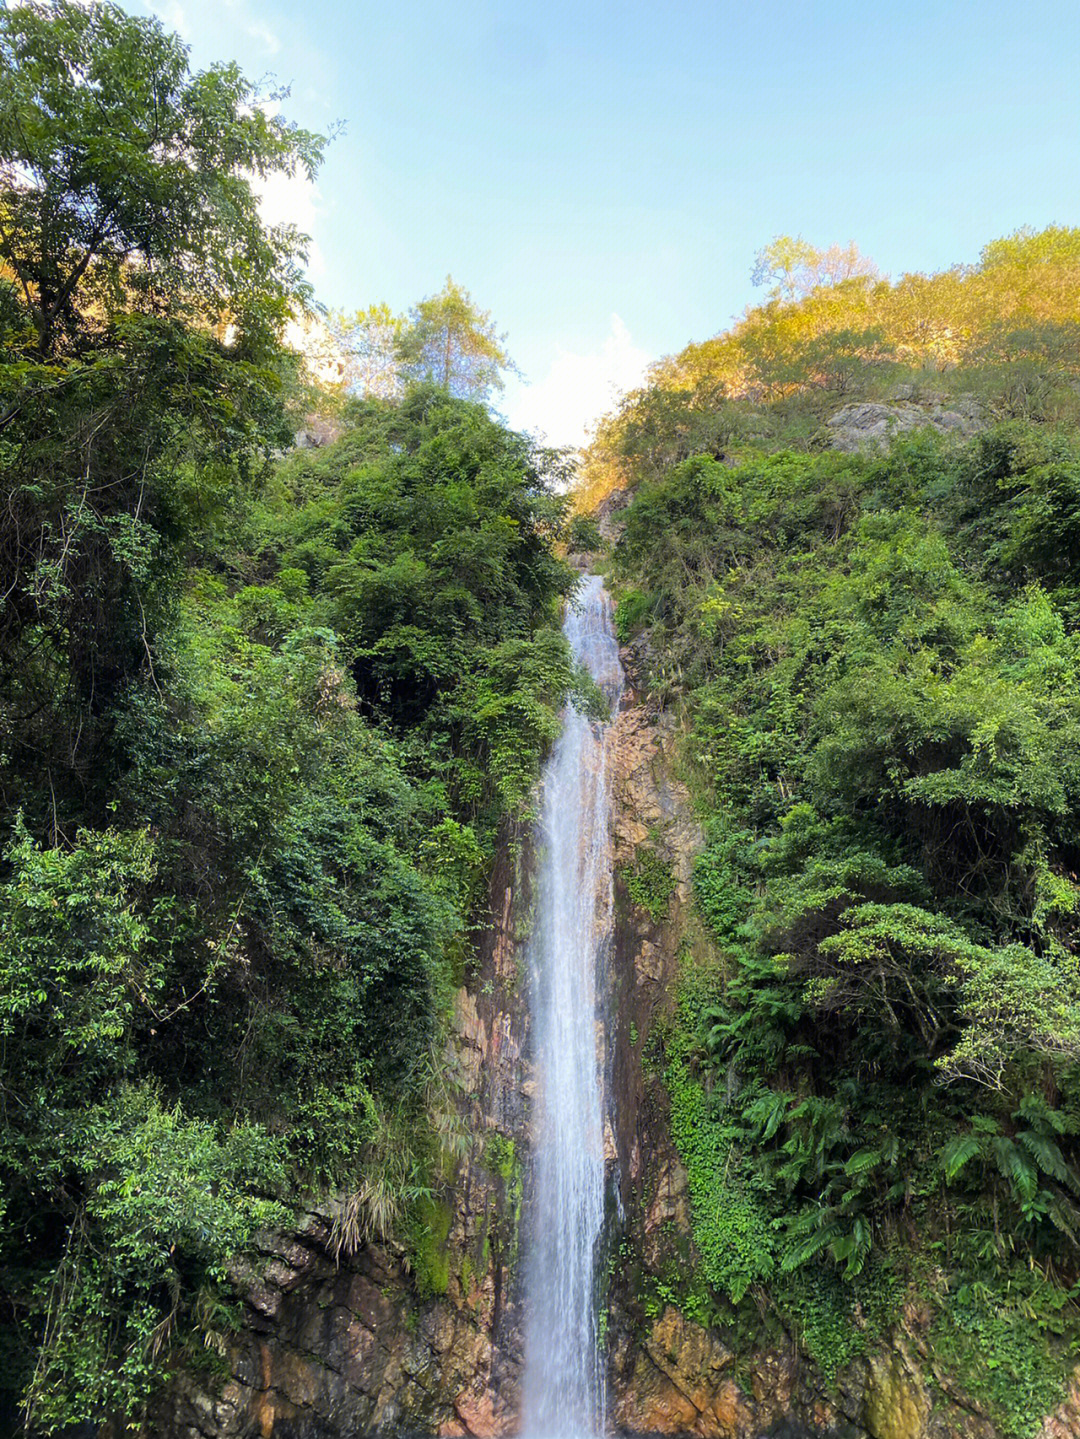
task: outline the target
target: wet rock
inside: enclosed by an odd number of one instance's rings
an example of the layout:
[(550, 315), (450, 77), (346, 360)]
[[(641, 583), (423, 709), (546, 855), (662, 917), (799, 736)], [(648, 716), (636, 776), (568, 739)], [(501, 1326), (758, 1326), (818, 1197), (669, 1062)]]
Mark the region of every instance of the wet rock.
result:
[(674, 1224), (681, 1232), (688, 1233), (690, 1228), (690, 1212), (687, 1191), (688, 1176), (684, 1167), (674, 1154), (665, 1156), (657, 1174), (653, 1197), (645, 1217), (644, 1229), (647, 1236), (667, 1224)]
[(501, 1436), (513, 1432), (515, 1425), (514, 1416), (506, 1411), (499, 1403), (497, 1397), (488, 1385), (477, 1392), (470, 1390), (463, 1391), (456, 1399), (454, 1404), (455, 1412), (463, 1427), (464, 1432), (479, 1439), (488, 1439), (492, 1436)]
[(911, 1370), (900, 1352), (871, 1355), (868, 1364), (869, 1372), (865, 1394), (864, 1425), (872, 1439), (921, 1439), (926, 1432), (932, 1404), (930, 1395), (921, 1377)]
[(616, 1416), (620, 1425), (634, 1432), (664, 1434), (695, 1434), (703, 1436), (742, 1436), (756, 1432), (761, 1417), (730, 1374), (735, 1357), (713, 1334), (685, 1320), (678, 1310), (669, 1306), (655, 1323), (636, 1358), (631, 1383), (619, 1391)]

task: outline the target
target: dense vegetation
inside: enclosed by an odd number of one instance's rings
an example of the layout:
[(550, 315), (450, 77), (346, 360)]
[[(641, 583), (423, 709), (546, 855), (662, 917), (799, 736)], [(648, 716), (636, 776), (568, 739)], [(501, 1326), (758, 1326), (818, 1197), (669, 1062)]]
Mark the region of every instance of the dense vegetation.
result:
[[(492, 322), (454, 282), (401, 317), (378, 305), (344, 322), (361, 394), (336, 406), (336, 442), (316, 451), (290, 448), (313, 397), (281, 333), (307, 303), (301, 235), (261, 224), (250, 177), (317, 168), (324, 141), (287, 124), (232, 65), (193, 75), (179, 40), (108, 5), (41, 0), (0, 11), (0, 1209), (0, 1414), (25, 1430), (137, 1419), (169, 1361), (214, 1366), (240, 1313), (229, 1275), (257, 1231), (314, 1191), (339, 1194), (343, 1244), (421, 1212), (454, 1109), (441, 1059), (449, 999), (468, 962), (497, 842), (521, 819), (565, 694), (595, 698), (571, 664), (556, 619), (573, 579), (558, 546), (596, 544), (593, 522), (563, 515), (564, 458), (504, 429), (483, 403), (510, 362)], [(974, 267), (887, 282), (858, 253), (778, 240), (758, 258), (772, 297), (730, 333), (674, 356), (602, 426), (584, 467), (583, 508), (626, 486), (633, 494), (613, 563), (623, 637), (648, 634), (656, 704), (675, 708), (709, 839), (696, 868), (696, 902), (710, 945), (693, 945), (661, 1058), (691, 1185), (701, 1272), (690, 1284), (694, 1311), (758, 1331), (785, 1327), (828, 1374), (915, 1309), (942, 1365), (1014, 1436), (1053, 1406), (1080, 1335), (1080, 233), (1059, 229), (996, 241)], [(982, 427), (967, 441), (920, 430), (880, 452), (837, 454), (823, 421), (851, 399), (952, 404), (963, 399)], [(633, 901), (659, 919), (674, 883), (658, 852), (643, 850), (622, 878)]]
[[(938, 1363), (986, 1407), (1003, 1434), (1027, 1435), (1058, 1400), (1080, 1337), (1080, 440), (1076, 422), (1080, 371), (1080, 232), (1055, 230), (991, 244), (975, 269), (890, 283), (867, 275), (787, 289), (726, 335), (672, 358), (604, 424), (586, 469), (585, 504), (620, 484), (632, 492), (614, 559), (622, 635), (648, 634), (654, 700), (680, 716), (686, 768), (708, 827), (696, 868), (696, 901), (714, 956), (691, 960), (664, 1047), (675, 1135), (688, 1165), (702, 1270), (732, 1323), (786, 1327), (829, 1374), (905, 1314), (927, 1314)], [(981, 431), (967, 440), (920, 429), (882, 449), (837, 454), (823, 419), (849, 401), (892, 398), (977, 402)]]
[(454, 396), (455, 368), (430, 378), (420, 343), (396, 398), (344, 401), (335, 445), (280, 460), (312, 399), (280, 330), (309, 298), (299, 276), (304, 237), (260, 224), (249, 176), (317, 165), (323, 142), (274, 117), (234, 66), (191, 75), (179, 40), (113, 8), (53, 0), (0, 11), (0, 449), (4, 473), (0, 557), (0, 1407), (47, 1434), (74, 1422), (136, 1418), (171, 1355), (212, 1366), (239, 1311), (228, 1280), (232, 1258), (306, 1191), (335, 1187), (346, 1198), (343, 1243), (422, 1202), (437, 1139), (443, 1024), (483, 906), (496, 833), (518, 820), (573, 675), (557, 616), (573, 574), (554, 552), (564, 508), (553, 487), (563, 461), (497, 424), (483, 404)]

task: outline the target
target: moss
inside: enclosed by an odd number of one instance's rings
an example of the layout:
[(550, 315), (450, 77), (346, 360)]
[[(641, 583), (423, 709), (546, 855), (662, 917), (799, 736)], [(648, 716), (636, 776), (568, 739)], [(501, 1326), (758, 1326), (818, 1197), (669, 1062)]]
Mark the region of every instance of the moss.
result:
[(494, 1239), (497, 1252), (510, 1269), (518, 1258), (524, 1183), (521, 1163), (513, 1137), (495, 1131), (486, 1141), (481, 1163), (487, 1171), (503, 1181), (503, 1202), (484, 1239), (484, 1264), (486, 1269), (489, 1240), (489, 1233)]
[(633, 864), (623, 866), (619, 872), (632, 903), (647, 912), (655, 924), (667, 917), (671, 898), (677, 888), (670, 861), (666, 860), (652, 847), (643, 844), (636, 847)]
[(534, 931), (536, 918), (535, 903), (531, 903), (514, 914), (514, 940), (517, 945), (525, 945), (531, 938)]
[(482, 1163), (489, 1172), (501, 1178), (509, 1184), (519, 1175), (519, 1167), (517, 1158), (515, 1141), (513, 1137), (497, 1132), (489, 1137), (484, 1149)]
[(450, 1261), (448, 1241), (453, 1219), (452, 1208), (444, 1201), (429, 1197), (419, 1201), (411, 1227), (410, 1244), (413, 1275), (418, 1293), (424, 1298), (445, 1295), (449, 1287)]

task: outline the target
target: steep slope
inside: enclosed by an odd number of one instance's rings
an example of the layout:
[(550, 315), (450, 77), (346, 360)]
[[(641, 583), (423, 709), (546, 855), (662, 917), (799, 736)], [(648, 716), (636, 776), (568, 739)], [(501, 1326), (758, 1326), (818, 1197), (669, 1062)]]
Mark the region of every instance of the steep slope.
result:
[[(644, 658), (640, 683), (672, 734), (671, 753), (704, 829), (671, 1013), (650, 1055), (668, 1095), (695, 1248), (653, 1292), (724, 1338), (738, 1365), (777, 1342), (803, 1356), (819, 1394), (870, 1433), (889, 1433), (889, 1410), (909, 1414), (908, 1433), (1033, 1435), (1066, 1393), (1078, 1326), (1080, 978), (1077, 967), (1080, 745), (1077, 532), (1080, 444), (1074, 417), (1080, 353), (1064, 280), (1078, 250), (1073, 231), (1018, 239), (988, 252), (979, 271), (925, 282), (928, 315), (949, 323), (959, 296), (979, 297), (964, 342), (944, 369), (863, 354), (839, 387), (803, 356), (773, 391), (745, 377), (763, 326), (775, 339), (812, 323), (822, 344), (840, 343), (827, 317), (870, 296), (826, 294), (752, 314), (728, 337), (665, 363), (604, 427), (586, 470), (582, 504), (593, 502), (610, 543), (623, 635)], [(875, 292), (886, 320), (913, 285)]]

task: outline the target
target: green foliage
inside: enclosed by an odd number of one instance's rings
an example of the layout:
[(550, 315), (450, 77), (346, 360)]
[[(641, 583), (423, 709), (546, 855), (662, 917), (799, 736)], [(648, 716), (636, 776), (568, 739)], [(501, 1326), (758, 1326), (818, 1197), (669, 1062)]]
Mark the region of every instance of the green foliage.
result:
[(552, 552), (566, 506), (552, 491), (561, 473), (561, 458), (500, 427), (483, 408), (428, 389), (413, 391), (399, 407), (372, 401), (355, 409), (350, 433), (313, 457), (303, 452), (280, 468), (270, 513), (258, 516), (259, 542), (275, 566), (303, 571), (316, 598), (314, 615), (345, 640), (361, 705), (403, 737), (421, 765), (485, 833), (503, 810), (523, 811), (539, 756), (555, 734), (560, 704), (575, 679), (556, 621), (555, 605), (571, 588), (575, 576)]
[(478, 309), (468, 292), (448, 276), (442, 291), (419, 302), (411, 311), (408, 324), (401, 327), (395, 339), (395, 350), (401, 373), (407, 383), (437, 385), (453, 397), (486, 402), (492, 391), (503, 389), (502, 371), (515, 369), (505, 349), (505, 335), (499, 336), (489, 313)]
[(629, 643), (648, 616), (651, 606), (650, 598), (636, 590), (630, 590), (620, 596), (615, 608), (614, 621), (618, 638), (621, 644)]
[(1000, 418), (1076, 425), (1080, 419), (1080, 315), (1076, 299), (1080, 274), (1080, 231), (1054, 227), (1038, 233), (1024, 230), (986, 247), (978, 264), (951, 267), (936, 275), (904, 274), (894, 281), (882, 280), (853, 244), (820, 250), (799, 237), (777, 237), (758, 253), (753, 279), (770, 287), (768, 302), (751, 310), (730, 329), (654, 364), (647, 384), (625, 396), (616, 410), (599, 423), (582, 465), (580, 507), (589, 511), (614, 491), (656, 481), (686, 458), (741, 459), (765, 449), (820, 453), (831, 437), (825, 423), (840, 404), (855, 400), (931, 403)]
[(846, 1281), (833, 1270), (817, 1267), (803, 1268), (782, 1278), (775, 1288), (774, 1300), (801, 1347), (820, 1369), (828, 1384), (835, 1385), (840, 1372), (883, 1340), (898, 1318), (903, 1292), (896, 1275), (887, 1263), (880, 1263)]
[(458, 390), (485, 396), (506, 362), (487, 320), (456, 287), (416, 308), (410, 378), (431, 367), (437, 385), (340, 405), (338, 443), (273, 462), (291, 444), (306, 397), (280, 330), (307, 299), (299, 234), (261, 226), (250, 178), (315, 168), (323, 142), (281, 119), (232, 65), (190, 75), (180, 40), (109, 5), (45, 1), (0, 12), (0, 456), (6, 479), (0, 558), (0, 1075), (5, 1121), (0, 1143), (0, 1405), (45, 1435), (80, 1424), (138, 1425), (154, 1387), (181, 1359), (216, 1364), (238, 1310), (231, 1277), (251, 1265), (255, 1230), (288, 1221), (285, 1196), (324, 1186), (345, 1192), (335, 1236), (340, 1250), (392, 1233), (414, 1253), (421, 1290), (446, 1292), (448, 1220), (437, 1196), (461, 1144), (444, 1056), (446, 1021), (481, 922), (496, 837), (528, 814), (537, 768), (567, 695), (594, 711), (598, 695), (572, 664), (558, 622), (576, 577), (563, 560), (565, 458), (510, 432)]
[(1060, 1298), (1046, 1286), (1020, 1276), (1003, 1295), (997, 1286), (977, 1281), (965, 1283), (940, 1306), (931, 1339), (940, 1362), (959, 1379), (965, 1390), (987, 1410), (998, 1431), (1012, 1439), (1030, 1439), (1059, 1403), (1071, 1370), (1070, 1358), (1053, 1339), (1062, 1326)]
[[(105, 1103), (91, 1105), (63, 1121), (55, 1108), (49, 1118), (39, 1100), (39, 1122), (48, 1125), (53, 1173), (63, 1183), (71, 1213), (65, 1246), (53, 1271), (40, 1275), (27, 1265), (14, 1269), (15, 1296), (42, 1309), (43, 1335), (25, 1393), (27, 1421), (47, 1432), (108, 1413), (135, 1414), (158, 1378), (158, 1361), (183, 1325), (195, 1325), (209, 1344), (224, 1343), (213, 1323), (229, 1257), (250, 1242), (257, 1228), (280, 1221), (284, 1210), (261, 1194), (284, 1181), (281, 1145), (255, 1126), (220, 1127), (165, 1108), (146, 1086), (115, 1091)], [(59, 1216), (53, 1206), (36, 1214), (23, 1244), (43, 1243)], [(9, 1141), (4, 1146), (7, 1163), (24, 1148)]]
[(268, 232), (261, 224), (248, 176), (316, 169), (324, 142), (269, 113), (235, 65), (218, 65), (191, 77), (184, 44), (151, 19), (132, 17), (110, 4), (49, 0), (0, 14), (0, 150), (4, 158), (0, 257), (9, 266), (34, 325), (39, 354), (47, 358), (90, 325), (90, 306), (126, 310), (133, 299), (149, 312), (173, 306), (217, 324), (227, 312), (245, 338), (264, 345), (298, 293), (304, 240), (290, 227)]
[(696, 1016), (707, 1001), (710, 984), (687, 984), (682, 991), (676, 1026), (669, 1042), (665, 1078), (671, 1101), (671, 1132), (687, 1170), (694, 1221), (694, 1234), (707, 1284), (738, 1304), (752, 1286), (768, 1281), (777, 1269), (776, 1246), (762, 1195), (737, 1146), (737, 1134), (689, 1067)]
[(575, 514), (571, 519), (567, 528), (567, 546), (570, 551), (580, 553), (600, 550), (604, 543), (596, 520), (591, 515)]
[(42, 849), (28, 834), (20, 817), (5, 856), (8, 878), (0, 888), (0, 1034), (4, 1039), (0, 1075), (5, 1092), (31, 1107), (40, 1093), (60, 1104), (95, 1092), (125, 1077), (135, 1061), (130, 1046), (133, 1015), (149, 1019), (161, 1002), (164, 979), (162, 944), (155, 943), (154, 922), (164, 918), (165, 905), (140, 914), (136, 908), (155, 874), (153, 846), (147, 833), (82, 832), (78, 846), (70, 850)]
[(647, 913), (654, 924), (660, 923), (667, 916), (676, 885), (671, 863), (667, 860), (653, 847), (643, 844), (636, 847), (633, 863), (622, 868), (621, 876), (632, 903)]
[[(921, 432), (880, 453), (835, 454), (807, 435), (785, 448), (782, 427), (829, 414), (811, 393), (844, 388), (834, 364), (844, 350), (869, 365), (870, 334), (838, 320), (911, 302), (915, 281), (891, 288), (859, 281), (816, 288), (801, 304), (772, 304), (733, 337), (659, 367), (607, 436), (633, 496), (612, 564), (625, 601), (624, 636), (647, 625), (654, 699), (672, 710), (708, 836), (693, 875), (696, 906), (724, 957), (720, 974), (691, 972), (665, 1048), (675, 1139), (689, 1171), (695, 1236), (706, 1282), (736, 1305), (752, 1292), (831, 1377), (894, 1323), (905, 1293), (934, 1264), (937, 1335), (961, 1292), (971, 1354), (942, 1336), (946, 1364), (997, 1416), (1004, 1433), (1026, 1434), (1061, 1395), (1066, 1353), (1077, 1337), (1080, 1008), (1077, 858), (1080, 828), (1075, 429), (1011, 417), (966, 444)], [(995, 307), (993, 285), (1034, 287), (1039, 270), (1052, 308), (1069, 308), (1064, 276), (1075, 275), (1075, 235), (1017, 236), (948, 302)], [(709, 402), (719, 418), (717, 367), (747, 365), (772, 399), (742, 392), (742, 424), (726, 424), (738, 462), (719, 445), (681, 448)], [(1068, 373), (1080, 373), (1079, 353), (1065, 331), (1006, 342), (981, 315), (985, 344), (996, 348), (994, 386), (1039, 352)], [(991, 383), (983, 354), (950, 379), (954, 392)]]

